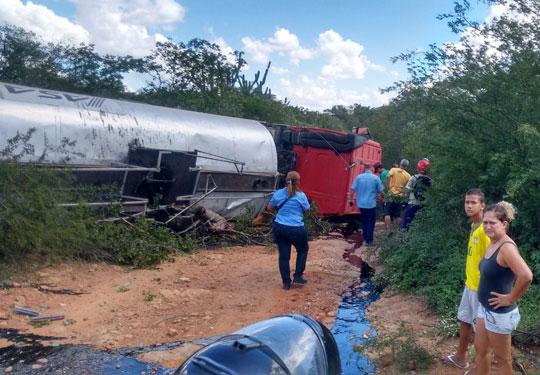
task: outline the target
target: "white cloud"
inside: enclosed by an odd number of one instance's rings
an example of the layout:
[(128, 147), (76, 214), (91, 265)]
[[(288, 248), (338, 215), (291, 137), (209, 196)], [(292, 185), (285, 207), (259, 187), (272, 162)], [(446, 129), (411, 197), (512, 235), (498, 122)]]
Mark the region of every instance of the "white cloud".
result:
[[(349, 39), (345, 39), (339, 34), (333, 30), (324, 31), (318, 37), (316, 46), (311, 49), (302, 47), (297, 37), (288, 30), (283, 28), (278, 28), (271, 37), (262, 40), (246, 37), (242, 38), (243, 49), (246, 53), (247, 59), (256, 63), (264, 63), (272, 59), (275, 55), (285, 57), (293, 67), (289, 69), (273, 67), (271, 72), (275, 75), (286, 74), (291, 75), (301, 70), (304, 74), (296, 76), (294, 80), (287, 78), (278, 78), (278, 87), (272, 87), (273, 93), (282, 99), (286, 97), (295, 105), (317, 110), (327, 109), (336, 104), (347, 105), (358, 103), (365, 105), (377, 106), (388, 103), (388, 95), (382, 95), (377, 91), (366, 89), (359, 90), (343, 89), (340, 81), (346, 81), (351, 88), (351, 82), (365, 78), (367, 70), (386, 71), (383, 67), (372, 63), (364, 53), (364, 46)], [(305, 60), (313, 60), (318, 59), (320, 66), (318, 73), (316, 67), (313, 76), (308, 76), (308, 71), (313, 71), (313, 65), (307, 70), (299, 65)]]
[(223, 37), (216, 37), (212, 42), (216, 44), (220, 47), (221, 53), (226, 56), (226, 59), (228, 63), (235, 65), (236, 63), (236, 57), (234, 53), (235, 51), (225, 40)]
[(283, 75), (289, 73), (289, 70), (285, 68), (273, 66), (271, 66), (270, 70), (272, 74), (279, 75)]
[(365, 73), (368, 69), (372, 69), (380, 71), (385, 70), (381, 67), (370, 62), (365, 55), (361, 55), (365, 47), (351, 40), (344, 40), (339, 34), (332, 30), (329, 30), (319, 35), (318, 42), (318, 54), (326, 59), (329, 63), (322, 68), (321, 75), (328, 78), (338, 79), (355, 78), (360, 79), (364, 78)]
[(20, 0), (0, 0), (0, 21), (12, 24), (34, 32), (48, 41), (59, 41), (64, 40), (76, 44), (83, 42), (95, 44), (97, 52), (117, 54), (130, 54), (138, 57), (148, 54), (157, 41), (167, 40), (162, 34), (149, 32), (148, 28), (162, 28), (169, 31), (174, 27), (175, 23), (182, 21), (186, 10), (179, 4), (173, 0), (68, 0), (75, 5), (76, 13), (76, 24), (66, 18), (57, 16), (49, 9), (44, 6), (37, 5), (29, 1), (25, 4)]
[(280, 86), (284, 87), (288, 87), (291, 86), (291, 81), (288, 79), (284, 78), (280, 78), (279, 81)]
[(373, 90), (371, 93), (371, 98), (370, 102), (373, 103), (370, 105), (376, 107), (388, 104), (390, 101), (395, 95), (395, 94), (384, 92), (386, 93), (382, 93), (378, 90)]
[(182, 21), (186, 10), (173, 0), (69, 0), (76, 6), (76, 21), (91, 34), (91, 41), (95, 44), (98, 51), (119, 54), (130, 54), (138, 57), (148, 54), (158, 40), (163, 40), (163, 35), (149, 33), (148, 27), (161, 27), (171, 31), (175, 23)]
[[(502, 41), (492, 34), (486, 33), (487, 25), (497, 21), (502, 17), (522, 23), (529, 23), (533, 21), (532, 17), (518, 12), (512, 9), (512, 0), (504, 4), (499, 4), (493, 5), (490, 9), (490, 13), (484, 20), (484, 25), (475, 28), (469, 27), (464, 30), (460, 39), (460, 42), (454, 43), (447, 42), (444, 46), (445, 50), (450, 56), (454, 56), (456, 52), (463, 51), (466, 47), (465, 43), (474, 51), (478, 52), (480, 51), (485, 58), (484, 63), (491, 64), (495, 61), (504, 58), (504, 54), (497, 48), (502, 44)], [(445, 62), (445, 65), (438, 68), (436, 77), (439, 79), (446, 77), (452, 71), (461, 71), (465, 66), (458, 64), (449, 64)], [(485, 48), (482, 52), (479, 48)]]
[(351, 78), (362, 79), (368, 69), (383, 71), (384, 67), (371, 63), (363, 53), (364, 47), (358, 43), (351, 40), (344, 40), (342, 36), (332, 30), (325, 31), (319, 35), (316, 48), (312, 49), (305, 48), (300, 45), (298, 37), (285, 28), (278, 28), (273, 35), (265, 40), (259, 40), (248, 37), (242, 38), (243, 48), (249, 58), (257, 63), (263, 63), (270, 60), (273, 53), (287, 57), (292, 65), (298, 66), (302, 60), (320, 58), (327, 63), (321, 69), (321, 76), (333, 79), (344, 79)]
[(291, 34), (289, 30), (282, 28), (278, 28), (272, 37), (268, 38), (268, 43), (272, 48), (273, 51), (277, 51), (282, 56), (288, 56), (292, 64), (297, 65), (299, 64), (301, 60), (313, 58), (314, 51), (301, 47), (297, 35)]
[(272, 36), (263, 41), (247, 37), (242, 38), (243, 45), (243, 49), (249, 57), (249, 59), (257, 63), (265, 63), (271, 60), (271, 55), (274, 53), (278, 53), (278, 55), (288, 57), (291, 63), (295, 65), (299, 64), (301, 60), (310, 59), (314, 57), (314, 51), (301, 47), (297, 35), (291, 34), (289, 30), (282, 28), (278, 28)]
[(256, 63), (267, 63), (270, 59), (270, 54), (274, 51), (272, 47), (268, 44), (257, 40), (250, 37), (243, 37), (242, 40), (243, 46), (242, 50), (249, 56), (249, 59)]
[(288, 51), (293, 50), (299, 48), (299, 42), (297, 36), (293, 34), (291, 34), (289, 30), (282, 28), (278, 28), (275, 32), (273, 36), (267, 39), (269, 43), (273, 48), (274, 50), (279, 51)]
[(393, 94), (382, 94), (376, 90), (353, 90), (340, 88), (335, 81), (319, 77), (315, 79), (311, 79), (305, 75), (301, 75), (295, 82), (282, 78), (279, 81), (280, 85), (272, 91), (278, 98), (282, 99), (286, 98), (294, 105), (300, 106), (319, 111), (330, 108), (335, 105), (343, 105), (348, 106), (356, 103), (376, 107), (388, 103)]
[(0, 23), (5, 23), (17, 26), (33, 32), (40, 36), (46, 41), (54, 42), (65, 41), (75, 44), (90, 41), (90, 33), (79, 25), (74, 24), (64, 17), (57, 16), (50, 10), (44, 6), (35, 4), (30, 1), (24, 4), (19, 0), (0, 0)]

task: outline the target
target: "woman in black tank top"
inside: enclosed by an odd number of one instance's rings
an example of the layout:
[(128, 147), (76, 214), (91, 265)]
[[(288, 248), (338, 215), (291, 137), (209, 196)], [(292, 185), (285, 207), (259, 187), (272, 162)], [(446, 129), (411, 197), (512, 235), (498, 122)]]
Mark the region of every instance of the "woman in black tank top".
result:
[(478, 292), (478, 297), (481, 304), (479, 316), (476, 320), (475, 348), (476, 352), (477, 374), (485, 375), (490, 373), (490, 346), (493, 350), (498, 363), (499, 375), (512, 375), (511, 338), (512, 322), (516, 325), (519, 320), (519, 312), (516, 301), (527, 291), (532, 280), (532, 272), (520, 255), (516, 245), (506, 233), (509, 223), (514, 217), (514, 209), (512, 205), (506, 202), (501, 202), (487, 208), (484, 214), (483, 223), (485, 234), (489, 237), (491, 242), (486, 251), (484, 256), (479, 265), (480, 273), (480, 282)]

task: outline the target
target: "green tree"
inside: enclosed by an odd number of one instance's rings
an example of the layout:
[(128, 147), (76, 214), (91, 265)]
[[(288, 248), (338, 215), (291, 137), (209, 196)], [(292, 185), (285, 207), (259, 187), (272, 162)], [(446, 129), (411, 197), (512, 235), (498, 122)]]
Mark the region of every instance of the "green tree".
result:
[(401, 101), (396, 101), (390, 104), (372, 110), (372, 114), (363, 122), (364, 126), (368, 127), (374, 139), (383, 146), (382, 162), (388, 170), (392, 164), (398, 162), (404, 157), (408, 156), (411, 160), (415, 160), (414, 156), (405, 154), (405, 147), (408, 140), (407, 135), (408, 126), (409, 122), (413, 121), (414, 113), (406, 103)]
[(239, 70), (244, 63), (239, 53), (235, 52), (232, 56), (234, 63), (229, 62), (228, 57), (222, 53), (219, 45), (197, 38), (185, 43), (175, 43), (171, 41), (156, 43), (156, 47), (151, 56), (147, 57), (146, 61), (148, 69), (152, 76), (152, 80), (149, 84), (150, 90), (163, 90), (175, 92), (193, 91), (195, 92), (220, 94), (232, 87), (237, 80)]
[(51, 81), (56, 79), (58, 72), (58, 67), (56, 63), (52, 52), (56, 48), (52, 45), (45, 46), (41, 40), (34, 33), (25, 31), (24, 29), (8, 25), (0, 26), (0, 79), (7, 82), (14, 83), (31, 85), (48, 88)]
[[(399, 84), (398, 107), (410, 110), (404, 130), (405, 150), (408, 155), (427, 156), (432, 162), (431, 174), (434, 182), (426, 206), (419, 214), (404, 242), (395, 243), (394, 253), (387, 252), (387, 279), (407, 289), (419, 290), (430, 297), (432, 303), (445, 308), (456, 306), (461, 286), (455, 276), (463, 259), (467, 225), (463, 211), (463, 195), (468, 188), (477, 187), (485, 190), (488, 204), (504, 199), (513, 203), (518, 209), (517, 219), (510, 227), (511, 235), (517, 242), (524, 257), (535, 273), (535, 281), (540, 277), (540, 155), (540, 17), (540, 3), (533, 0), (517, 0), (503, 3), (512, 7), (514, 15), (505, 14), (489, 23), (480, 25), (467, 18), (468, 2), (457, 2), (454, 14), (442, 16), (456, 32), (464, 32), (459, 44), (433, 45), (425, 52), (399, 56), (409, 64), (411, 80)], [(525, 304), (528, 310), (524, 315), (537, 316), (538, 304)]]
[(38, 36), (21, 28), (3, 24), (0, 28), (0, 80), (7, 82), (32, 86), (112, 97), (118, 97), (125, 94), (125, 86), (123, 82), (123, 74), (132, 71), (144, 71), (143, 61), (127, 56), (101, 55), (95, 52), (93, 45), (81, 43), (77, 46), (61, 43), (46, 43)]

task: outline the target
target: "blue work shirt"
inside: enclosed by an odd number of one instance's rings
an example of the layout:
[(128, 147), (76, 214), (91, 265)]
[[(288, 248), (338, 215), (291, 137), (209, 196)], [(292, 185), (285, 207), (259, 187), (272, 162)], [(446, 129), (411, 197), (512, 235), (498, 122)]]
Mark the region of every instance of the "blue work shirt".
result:
[(379, 177), (375, 175), (370, 171), (367, 171), (362, 174), (359, 174), (355, 179), (350, 189), (356, 190), (356, 197), (357, 207), (366, 209), (375, 208), (376, 206), (376, 200), (377, 194), (383, 190), (384, 188)]
[[(283, 206), (279, 210), (274, 221), (280, 224), (297, 227), (300, 226), (304, 226), (303, 219), (303, 213), (309, 209), (310, 205), (305, 194), (302, 192), (297, 191), (295, 195), (287, 200)], [(286, 187), (275, 192), (269, 203), (270, 206), (278, 207), (287, 199), (288, 195)]]

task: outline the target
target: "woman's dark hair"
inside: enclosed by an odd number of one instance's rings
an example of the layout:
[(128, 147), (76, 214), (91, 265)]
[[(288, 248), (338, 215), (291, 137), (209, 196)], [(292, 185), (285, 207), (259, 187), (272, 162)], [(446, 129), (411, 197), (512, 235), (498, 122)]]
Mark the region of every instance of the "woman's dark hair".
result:
[(290, 198), (295, 195), (297, 191), (299, 191), (298, 187), (298, 183), (300, 179), (300, 176), (298, 172), (294, 171), (289, 171), (286, 177), (286, 184), (287, 188), (288, 198)]
[(515, 217), (515, 210), (514, 206), (510, 203), (505, 201), (498, 202), (500, 203), (490, 205), (484, 212), (493, 212), (498, 220), (502, 222), (506, 221), (511, 222)]

